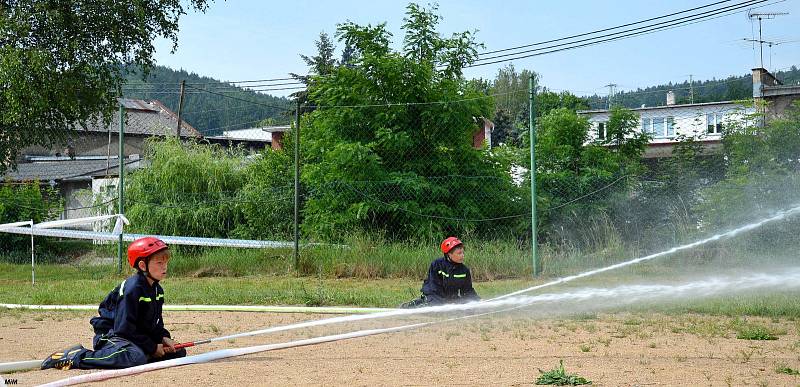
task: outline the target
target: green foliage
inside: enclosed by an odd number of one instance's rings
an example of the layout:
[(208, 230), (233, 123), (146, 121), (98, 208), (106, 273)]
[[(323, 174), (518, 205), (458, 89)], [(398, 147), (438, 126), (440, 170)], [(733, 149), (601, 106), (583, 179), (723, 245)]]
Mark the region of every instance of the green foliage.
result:
[[(518, 73), (512, 63), (499, 70), (488, 91), (494, 95), (496, 108), (494, 117), (495, 127), (493, 134), (493, 144), (504, 143), (522, 145), (521, 135), (527, 136), (530, 118), (529, 109), (529, 79), (533, 77), (535, 84), (538, 84), (539, 75), (526, 69)], [(535, 107), (535, 113), (536, 119), (546, 116), (553, 110), (563, 108), (573, 112), (589, 108), (587, 100), (564, 91), (558, 93), (536, 86)], [(496, 131), (498, 138), (494, 139)], [(510, 119), (511, 123), (505, 123)]]
[(126, 181), (126, 214), (132, 223), (132, 229), (137, 232), (170, 235), (256, 239), (287, 239), (291, 234), (292, 219), (290, 215), (293, 207), (292, 164), (284, 152), (268, 150), (255, 156), (247, 157), (235, 150), (226, 151), (215, 145), (189, 143), (183, 145), (174, 138), (149, 142), (147, 146), (147, 157), (151, 165), (134, 172)]
[(516, 124), (528, 127), (529, 113), (529, 79), (533, 77), (536, 85), (540, 75), (526, 69), (518, 72), (512, 63), (499, 69), (492, 83), (491, 93), (496, 95), (495, 102), (497, 110), (502, 110), (507, 113)]
[[(537, 207), (540, 235), (547, 241), (587, 247), (613, 246), (618, 228), (625, 227), (625, 214), (616, 214), (616, 208), (624, 209), (631, 200), (627, 194), (634, 179), (643, 169), (639, 159), (646, 144), (642, 139), (631, 136), (633, 122), (638, 119), (634, 113), (618, 108), (613, 110), (610, 121), (616, 125), (610, 133), (619, 133), (619, 138), (607, 146), (588, 142), (589, 121), (571, 109), (564, 107), (551, 110), (539, 119), (536, 148), (537, 168)], [(531, 164), (525, 154), (518, 164), (527, 167)]]
[(777, 340), (777, 336), (774, 335), (768, 328), (761, 325), (753, 324), (746, 324), (738, 328), (736, 339), (753, 340)]
[[(56, 2), (44, 0), (8, 0), (0, 3), (0, 94), (0, 125), (3, 139), (0, 143), (0, 172), (4, 171), (15, 161), (18, 150), (31, 145), (51, 146), (64, 141), (69, 133), (68, 128), (102, 115), (108, 120), (115, 107), (123, 80), (124, 66), (129, 64), (147, 71), (153, 63), (154, 41), (158, 38), (165, 38), (177, 45), (178, 21), (188, 7), (180, 0), (161, 0), (157, 6), (143, 2), (123, 3), (107, 0), (79, 0), (67, 2)], [(189, 8), (205, 11), (207, 0), (192, 0), (187, 2)]]
[(545, 89), (539, 92), (538, 92), (535, 98), (536, 106), (536, 115), (539, 117), (546, 115), (553, 110), (562, 108), (567, 109), (573, 112), (580, 110), (588, 110), (589, 108), (588, 102), (584, 98), (578, 97), (567, 91), (563, 91), (558, 93)]
[(183, 144), (171, 138), (163, 141), (156, 140), (148, 143), (146, 157), (150, 163), (149, 167), (136, 170), (126, 182), (126, 215), (132, 222), (132, 228), (135, 232), (190, 236), (227, 237), (229, 233), (242, 219), (233, 198), (245, 182), (241, 161), (217, 147), (198, 144)]
[[(48, 186), (43, 186), (37, 181), (16, 185), (6, 184), (0, 185), (0, 224), (32, 220), (36, 223), (56, 218), (63, 209), (63, 202), (58, 195), (58, 191)], [(30, 236), (0, 233), (0, 252), (6, 252), (17, 250), (30, 249)]]
[(243, 171), (244, 184), (236, 195), (237, 210), (241, 212), (241, 220), (236, 224), (232, 234), (238, 238), (249, 239), (257, 239), (286, 240), (291, 239), (293, 232), (293, 220), (292, 216), (294, 204), (293, 169), (293, 161), (286, 152), (265, 150), (254, 159), (247, 164)]
[(775, 210), (797, 205), (800, 200), (800, 122), (800, 103), (796, 103), (794, 109), (789, 109), (784, 117), (768, 120), (765, 126), (755, 124), (760, 121), (759, 115), (741, 125), (725, 127), (723, 133), (724, 155), (727, 167), (724, 179), (700, 192), (702, 200), (696, 207), (703, 228), (728, 227), (746, 222), (768, 214)]
[(587, 385), (592, 384), (592, 382), (575, 374), (567, 374), (563, 365), (563, 360), (559, 360), (559, 367), (546, 372), (540, 369), (539, 371), (541, 375), (537, 378), (535, 384), (538, 385), (574, 386), (581, 385)]
[[(458, 219), (481, 219), (519, 213), (517, 194), (506, 167), (488, 153), (471, 147), (472, 134), (478, 129), (475, 118), (489, 116), (492, 100), (480, 97), (482, 93), (461, 77), (461, 68), (475, 59), (476, 47), (472, 33), (464, 32), (445, 39), (435, 32), (438, 17), (433, 12), (411, 4), (403, 28), (406, 34), (403, 52), (395, 52), (390, 47), (391, 35), (384, 24), (362, 26), (349, 22), (339, 25), (336, 36), (356, 52), (350, 66), (339, 66), (329, 76), (316, 78), (309, 89), (309, 98), (318, 108), (306, 116), (303, 123), (304, 165), (302, 179), (312, 193), (305, 204), (303, 230), (308, 236), (337, 238), (353, 230), (370, 230), (384, 232), (388, 238), (429, 237), (487, 227), (502, 228), (502, 223), (464, 225)], [(390, 106), (324, 108), (328, 106), (382, 105), (387, 102), (398, 104)], [(453, 104), (427, 103), (449, 100), (466, 100)]]
[(602, 143), (608, 146), (621, 157), (622, 165), (628, 165), (637, 164), (644, 150), (650, 139), (648, 134), (637, 130), (639, 126), (639, 115), (633, 111), (617, 106), (612, 107), (607, 125), (607, 134), (605, 139)]
[(776, 368), (776, 372), (779, 373), (795, 376), (800, 376), (800, 370), (794, 369), (791, 368), (785, 365), (781, 365)]

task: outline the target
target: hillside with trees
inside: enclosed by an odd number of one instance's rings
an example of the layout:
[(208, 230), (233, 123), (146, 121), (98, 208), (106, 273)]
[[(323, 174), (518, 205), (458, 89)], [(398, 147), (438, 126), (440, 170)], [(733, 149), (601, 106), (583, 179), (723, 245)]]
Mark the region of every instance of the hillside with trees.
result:
[[(294, 105), (286, 98), (273, 96), (245, 89), (226, 82), (182, 70), (175, 70), (162, 66), (154, 66), (144, 82), (140, 74), (127, 74), (123, 94), (127, 98), (156, 99), (177, 112), (179, 99), (180, 81), (185, 80), (188, 85), (212, 91), (217, 95), (187, 87), (183, 107), (183, 118), (189, 123), (205, 135), (219, 135), (225, 130), (243, 129), (260, 125), (285, 124), (291, 121), (291, 110)], [(225, 97), (219, 94), (259, 103), (255, 104)], [(270, 107), (262, 105), (276, 106)]]
[[(612, 103), (621, 105), (628, 108), (637, 108), (643, 106), (662, 106), (666, 104), (666, 92), (672, 89), (676, 96), (676, 104), (692, 103), (692, 90), (694, 95), (693, 102), (697, 103), (723, 101), (738, 100), (752, 98), (752, 74), (746, 74), (741, 76), (731, 76), (725, 79), (715, 79), (703, 81), (695, 81), (690, 85), (688, 81), (681, 83), (672, 83), (636, 89), (636, 90), (617, 93), (612, 97)], [(790, 69), (783, 71), (777, 71), (774, 75), (785, 84), (795, 84), (800, 82), (800, 69), (793, 65)], [(603, 109), (608, 106), (607, 95), (593, 95), (585, 97), (592, 109)]]

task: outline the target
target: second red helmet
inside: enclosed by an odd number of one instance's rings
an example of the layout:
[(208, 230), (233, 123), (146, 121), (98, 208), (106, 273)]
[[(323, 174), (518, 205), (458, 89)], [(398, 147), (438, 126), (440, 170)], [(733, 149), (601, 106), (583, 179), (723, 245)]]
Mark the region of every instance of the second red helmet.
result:
[(463, 242), (461, 241), (456, 237), (447, 237), (441, 244), (441, 251), (445, 254), (447, 254), (455, 247), (463, 245)]

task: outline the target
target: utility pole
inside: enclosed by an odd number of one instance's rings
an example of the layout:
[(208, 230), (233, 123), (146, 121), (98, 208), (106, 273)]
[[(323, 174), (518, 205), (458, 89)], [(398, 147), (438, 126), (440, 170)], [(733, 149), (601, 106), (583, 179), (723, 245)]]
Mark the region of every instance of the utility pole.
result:
[(693, 82), (693, 74), (689, 74), (689, 80), (690, 94), (690, 98), (691, 104), (694, 104)]
[(619, 85), (611, 83), (607, 85), (604, 86), (609, 87), (609, 93), (607, 99), (607, 109), (611, 110), (611, 101), (615, 93), (614, 89)]
[(180, 141), (181, 135), (182, 114), (182, 110), (184, 101), (185, 80), (181, 80), (180, 89), (179, 104), (177, 114), (177, 122), (176, 135), (178, 140)]
[(753, 13), (749, 12), (748, 16), (751, 20), (757, 17), (759, 24), (759, 37), (758, 41), (760, 44), (760, 58), (761, 68), (764, 68), (763, 53), (763, 43), (770, 43), (763, 41), (762, 32), (762, 20), (767, 19), (773, 19), (778, 16), (784, 15), (788, 15), (788, 12), (768, 13)]

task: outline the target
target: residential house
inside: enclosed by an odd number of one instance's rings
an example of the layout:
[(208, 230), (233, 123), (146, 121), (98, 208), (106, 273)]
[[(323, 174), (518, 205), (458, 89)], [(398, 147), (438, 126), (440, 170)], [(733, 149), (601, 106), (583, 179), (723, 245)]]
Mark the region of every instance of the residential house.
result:
[[(652, 137), (642, 157), (649, 158), (669, 157), (672, 151), (672, 147), (686, 137), (694, 138), (705, 146), (708, 151), (713, 151), (721, 146), (722, 129), (727, 125), (743, 124), (751, 114), (755, 112), (754, 108), (745, 106), (740, 103), (731, 101), (689, 104), (674, 104), (674, 94), (669, 91), (666, 106), (645, 107), (630, 109), (639, 115), (639, 125), (636, 131), (647, 133)], [(590, 142), (606, 140), (607, 135), (607, 127), (610, 114), (610, 110), (600, 110), (578, 111), (582, 115), (587, 117), (591, 125), (590, 130)]]
[[(89, 215), (95, 198), (99, 195), (115, 196), (117, 182), (119, 161), (119, 120), (115, 119), (107, 125), (99, 120), (78, 126), (71, 131), (64, 147), (50, 148), (35, 146), (21, 150), (16, 168), (5, 175), (5, 181), (13, 182), (37, 181), (57, 188), (65, 200), (65, 211), (61, 218), (76, 218)], [(143, 153), (145, 140), (154, 136), (176, 136), (178, 119), (176, 114), (156, 100), (120, 99), (125, 112), (123, 163), (126, 169), (134, 169), (142, 166), (141, 154)], [(181, 130), (181, 139), (201, 139), (202, 134), (182, 119)]]
[(224, 131), (222, 136), (208, 137), (204, 138), (212, 143), (227, 144), (230, 146), (239, 146), (244, 147), (252, 152), (256, 152), (269, 147), (275, 150), (283, 149), (283, 134), (290, 129), (290, 125), (284, 125), (280, 126), (273, 126), (261, 127)]
[[(665, 106), (643, 107), (631, 109), (640, 115), (640, 124), (636, 131), (650, 133), (651, 139), (643, 157), (648, 158), (670, 157), (672, 151), (672, 147), (684, 137), (692, 137), (702, 144), (707, 152), (714, 152), (721, 148), (722, 128), (747, 124), (764, 124), (762, 119), (754, 117), (754, 113), (761, 112), (767, 121), (783, 116), (796, 100), (800, 100), (800, 85), (785, 85), (766, 70), (762, 68), (752, 69), (753, 85), (753, 96), (756, 101), (755, 106), (749, 106), (737, 101), (728, 101), (690, 104), (676, 104), (674, 92), (668, 91)], [(610, 114), (608, 109), (580, 111), (578, 113), (588, 118), (591, 125), (590, 132), (590, 141), (604, 140), (607, 134), (607, 124)], [(747, 122), (756, 119), (761, 122)], [(759, 105), (759, 101), (766, 102)]]

